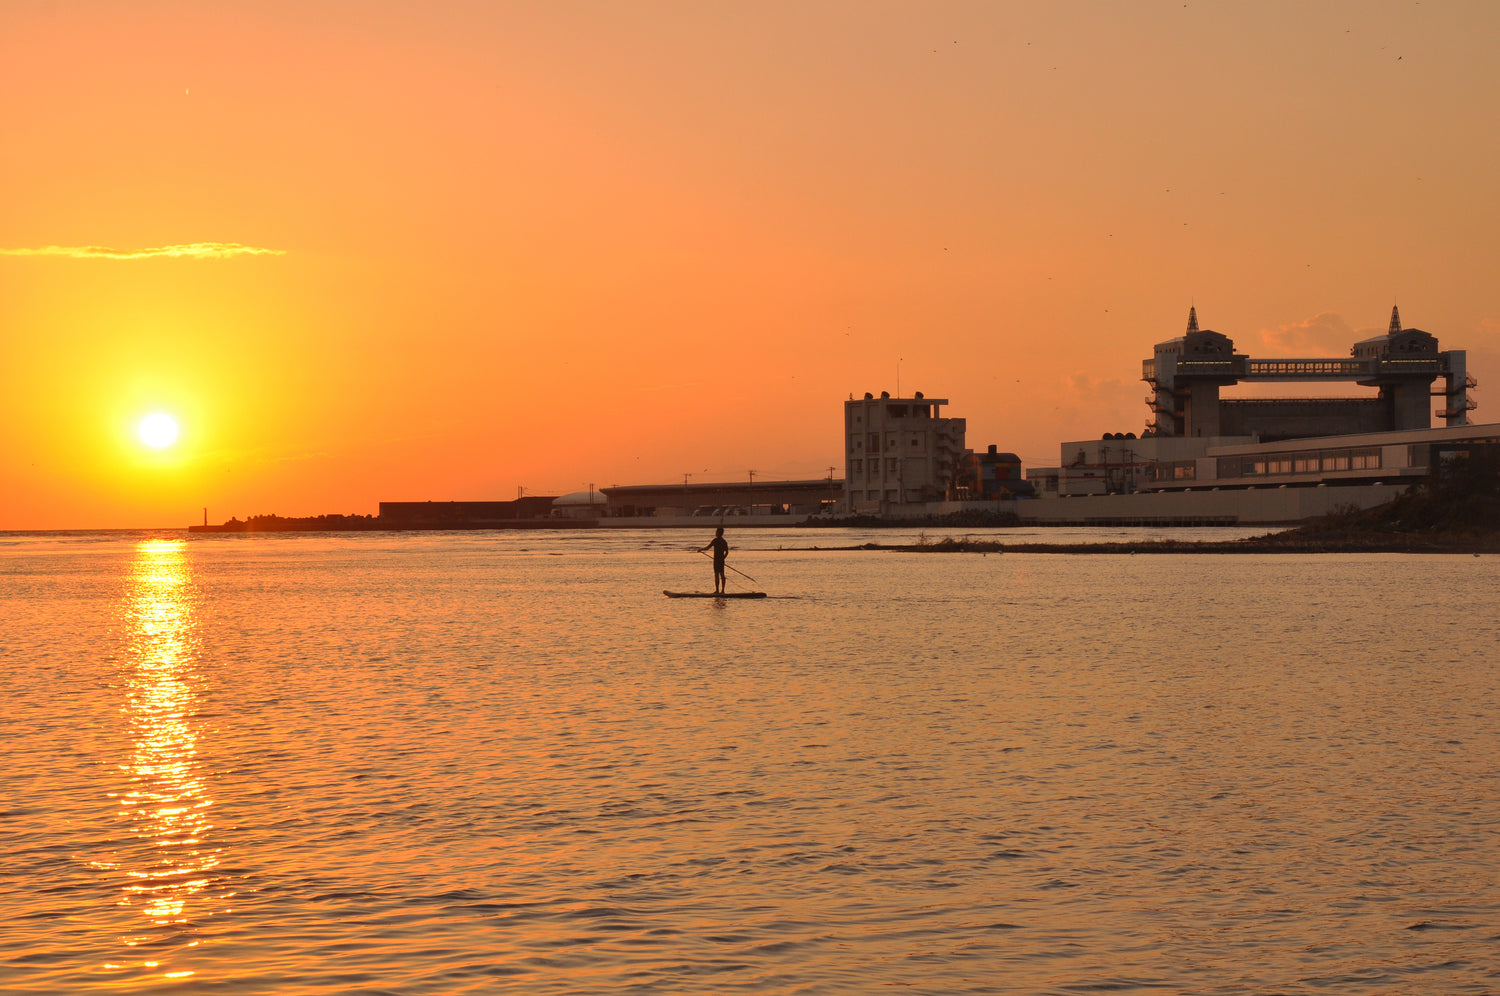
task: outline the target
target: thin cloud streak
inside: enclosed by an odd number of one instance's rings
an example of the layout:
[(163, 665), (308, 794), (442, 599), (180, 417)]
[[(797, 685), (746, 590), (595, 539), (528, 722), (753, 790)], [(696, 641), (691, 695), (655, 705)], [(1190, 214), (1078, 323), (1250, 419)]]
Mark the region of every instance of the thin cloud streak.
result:
[(219, 259), (245, 255), (284, 255), (286, 251), (227, 242), (199, 242), (131, 250), (124, 250), (101, 246), (49, 246), (37, 248), (0, 249), (0, 255), (19, 256), (51, 256), (80, 259), (100, 259), (129, 260), (164, 257), (173, 258)]

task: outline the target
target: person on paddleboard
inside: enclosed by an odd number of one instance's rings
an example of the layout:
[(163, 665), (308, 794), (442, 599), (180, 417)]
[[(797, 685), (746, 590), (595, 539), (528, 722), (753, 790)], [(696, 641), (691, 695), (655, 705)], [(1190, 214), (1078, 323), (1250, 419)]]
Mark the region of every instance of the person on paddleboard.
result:
[(729, 549), (729, 545), (723, 536), (724, 531), (722, 526), (717, 528), (715, 537), (705, 547), (699, 548), (699, 552), (712, 551), (715, 586), (715, 594), (724, 594), (726, 585), (725, 563)]

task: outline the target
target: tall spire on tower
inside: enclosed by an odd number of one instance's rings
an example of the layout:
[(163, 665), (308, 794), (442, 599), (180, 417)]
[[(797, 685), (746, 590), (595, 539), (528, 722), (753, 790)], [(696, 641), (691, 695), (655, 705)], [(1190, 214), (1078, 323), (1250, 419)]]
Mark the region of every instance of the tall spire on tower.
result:
[(1190, 310), (1187, 328), (1187, 334), (1198, 332), (1199, 329), (1195, 306), (1190, 305)]
[(1393, 335), (1402, 331), (1402, 326), (1397, 305), (1393, 305), (1392, 313), (1387, 335)]

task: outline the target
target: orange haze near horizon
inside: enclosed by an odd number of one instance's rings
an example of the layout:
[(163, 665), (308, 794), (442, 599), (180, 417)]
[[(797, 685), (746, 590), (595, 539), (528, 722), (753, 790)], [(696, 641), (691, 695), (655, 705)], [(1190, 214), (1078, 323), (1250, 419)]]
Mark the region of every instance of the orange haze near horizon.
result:
[[(0, 12), (0, 150), (7, 209), (0, 216), (1, 529), (177, 526), (255, 514), (373, 513), (379, 500), (499, 499), (617, 484), (842, 474), (841, 401), (854, 392), (913, 389), (949, 399), (976, 450), (994, 442), (1032, 466), (1056, 464), (1061, 441), (1142, 429), (1147, 414), (1138, 372), (1153, 343), (1182, 332), (1188, 307), (1250, 355), (1345, 355), (1354, 338), (1384, 330), (1392, 303), (1447, 348), (1468, 349), (1481, 422), (1500, 418), (1486, 388), (1500, 382), (1499, 81), (1491, 66), (1500, 10), (1489, 3), (757, 3), (15, 2)], [(158, 410), (177, 420), (178, 441), (157, 451), (140, 443), (139, 420)]]

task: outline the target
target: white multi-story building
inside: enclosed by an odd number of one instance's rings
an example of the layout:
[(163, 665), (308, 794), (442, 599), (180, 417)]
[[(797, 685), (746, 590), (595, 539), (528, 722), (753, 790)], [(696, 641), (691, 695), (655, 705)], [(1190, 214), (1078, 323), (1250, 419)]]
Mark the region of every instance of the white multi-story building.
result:
[(956, 475), (965, 452), (965, 419), (939, 417), (940, 407), (949, 403), (946, 399), (925, 398), (920, 391), (910, 398), (892, 398), (886, 391), (877, 398), (869, 392), (861, 399), (850, 398), (845, 405), (846, 463), (844, 490), (846, 509), (855, 514), (898, 514), (909, 507), (952, 499)]

